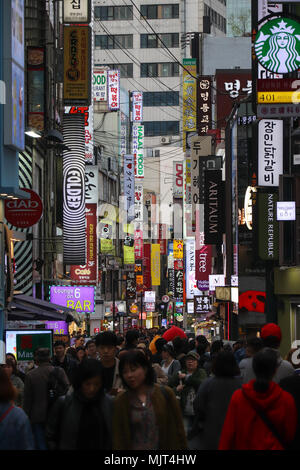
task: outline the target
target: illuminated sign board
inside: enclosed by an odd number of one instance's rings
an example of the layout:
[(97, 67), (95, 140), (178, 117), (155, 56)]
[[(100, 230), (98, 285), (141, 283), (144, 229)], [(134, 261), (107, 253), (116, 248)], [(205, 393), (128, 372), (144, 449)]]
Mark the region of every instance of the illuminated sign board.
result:
[(258, 129), (258, 186), (279, 186), (279, 177), (283, 172), (283, 120), (276, 120), (264, 119), (259, 122)]
[(93, 77), (93, 98), (95, 102), (107, 101), (107, 71), (105, 70), (94, 70)]
[(292, 220), (296, 220), (296, 205), (295, 201), (289, 201), (285, 202), (279, 201), (281, 202), (277, 202), (277, 220), (286, 221)]
[(120, 71), (118, 70), (109, 70), (108, 73), (108, 106), (111, 111), (115, 110), (119, 110), (120, 106)]
[(90, 0), (63, 0), (63, 23), (90, 23), (91, 15)]
[(75, 310), (79, 313), (95, 313), (95, 288), (88, 286), (50, 286), (50, 302), (59, 305)]
[(135, 122), (142, 122), (143, 120), (143, 92), (134, 91), (133, 93), (132, 91), (132, 121)]

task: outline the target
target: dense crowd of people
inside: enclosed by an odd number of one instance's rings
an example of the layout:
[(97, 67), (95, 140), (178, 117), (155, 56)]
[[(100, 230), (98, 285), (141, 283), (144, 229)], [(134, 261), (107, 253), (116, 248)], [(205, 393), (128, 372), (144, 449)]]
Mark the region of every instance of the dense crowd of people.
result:
[(275, 450), (298, 449), (300, 442), (300, 378), (298, 366), (292, 363), (293, 355), (290, 351), (285, 360), (279, 354), (281, 331), (277, 324), (267, 324), (262, 328), (260, 337), (251, 337), (246, 341), (240, 340), (233, 344), (220, 340), (209, 343), (205, 336), (191, 338), (176, 336), (168, 341), (164, 338), (166, 330), (146, 331), (128, 330), (124, 337), (111, 331), (104, 331), (91, 339), (81, 335), (74, 338), (69, 348), (62, 340), (53, 343), (53, 357), (48, 348), (38, 348), (35, 352), (33, 365), (25, 373), (21, 371), (13, 354), (6, 354), (6, 363), (0, 366), (0, 450), (218, 450)]

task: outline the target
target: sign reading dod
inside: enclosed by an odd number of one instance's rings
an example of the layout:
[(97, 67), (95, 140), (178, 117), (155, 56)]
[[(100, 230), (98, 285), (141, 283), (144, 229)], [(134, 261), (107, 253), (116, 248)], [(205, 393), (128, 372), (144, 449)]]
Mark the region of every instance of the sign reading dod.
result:
[(79, 313), (95, 313), (95, 288), (87, 286), (80, 286), (76, 287), (72, 286), (50, 286), (50, 302), (75, 310)]

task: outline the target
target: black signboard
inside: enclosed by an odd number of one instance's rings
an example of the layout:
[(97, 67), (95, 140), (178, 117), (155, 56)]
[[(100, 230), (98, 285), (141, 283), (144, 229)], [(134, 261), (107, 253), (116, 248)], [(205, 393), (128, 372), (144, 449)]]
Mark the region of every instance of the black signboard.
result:
[(177, 299), (183, 299), (183, 279), (184, 271), (182, 270), (175, 270), (175, 288), (174, 297)]
[(224, 202), (225, 196), (224, 185), (222, 181), (222, 170), (206, 170), (205, 175), (205, 185), (204, 218), (205, 240), (205, 244), (210, 245), (222, 244), (222, 238), (225, 228), (225, 222), (224, 211), (225, 207)]
[(175, 287), (174, 269), (168, 269), (168, 292), (172, 295), (174, 295)]
[(210, 300), (209, 296), (205, 296), (195, 295), (194, 298), (194, 314), (201, 314), (206, 313), (210, 311)]
[(136, 298), (136, 273), (134, 272), (127, 272), (126, 277), (126, 298), (128, 299), (132, 299)]

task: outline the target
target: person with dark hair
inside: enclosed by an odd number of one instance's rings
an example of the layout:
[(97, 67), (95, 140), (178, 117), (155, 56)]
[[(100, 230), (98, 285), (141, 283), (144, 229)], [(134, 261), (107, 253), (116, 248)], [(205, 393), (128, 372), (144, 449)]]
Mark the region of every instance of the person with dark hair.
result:
[(155, 375), (155, 383), (157, 383), (163, 385), (167, 385), (168, 383), (168, 377), (162, 369), (160, 365), (152, 362), (152, 354), (150, 350), (146, 348), (141, 347), (137, 347), (136, 350), (142, 351), (145, 355), (151, 364), (153, 369), (154, 369)]
[(15, 365), (15, 375), (20, 378), (23, 382), (24, 384), (25, 378), (25, 373), (21, 371), (18, 367), (18, 364), (16, 359), (14, 355), (15, 354), (10, 353), (6, 353), (6, 359), (12, 359)]
[(14, 405), (17, 396), (17, 392), (4, 368), (0, 368), (0, 450), (34, 450), (35, 448), (30, 422), (25, 412), (20, 408)]
[(297, 424), (297, 412), (295, 402), (292, 396), (281, 388), (273, 379), (280, 363), (277, 352), (270, 348), (264, 348), (253, 357), (253, 368), (256, 378), (243, 386), (232, 395), (219, 442), (219, 450), (283, 450), (288, 449), (295, 435)]
[(174, 346), (175, 356), (174, 356), (180, 363), (183, 370), (185, 367), (186, 354), (189, 352), (188, 341), (186, 338), (182, 338), (178, 336), (172, 340), (173, 348)]
[(170, 378), (176, 373), (180, 371), (181, 367), (181, 366), (180, 362), (176, 359), (175, 358), (175, 352), (174, 347), (170, 344), (165, 344), (162, 349), (162, 358), (161, 367), (164, 373)]
[(46, 431), (46, 439), (50, 450), (110, 450), (112, 446), (112, 434), (111, 430), (112, 414), (112, 399), (105, 394), (103, 384), (103, 367), (100, 361), (87, 358), (79, 364), (72, 381), (73, 391), (67, 395), (59, 398), (52, 408), (47, 422)]
[(17, 390), (17, 395), (15, 401), (15, 405), (21, 407), (23, 407), (24, 390), (24, 383), (21, 379), (17, 374), (16, 366), (16, 362), (9, 358), (8, 359), (7, 357), (6, 362), (2, 367), (7, 374), (16, 390)]
[(240, 339), (233, 344), (233, 348), (234, 356), (238, 364), (240, 363), (240, 361), (246, 357), (246, 351), (244, 345), (244, 340)]
[(117, 350), (117, 337), (115, 333), (111, 331), (105, 331), (98, 334), (95, 339), (97, 350), (99, 354), (101, 364), (103, 365), (103, 384), (105, 392), (115, 396), (117, 394), (123, 389), (122, 382), (119, 373), (119, 360), (116, 356)]
[(114, 404), (113, 425), (113, 450), (182, 450), (187, 449), (187, 445), (179, 405), (173, 392), (170, 388), (155, 384), (155, 374), (151, 364), (145, 355), (140, 351), (132, 350), (121, 356), (120, 365), (120, 374), (126, 391), (115, 398)]
[(66, 354), (66, 343), (61, 340), (57, 340), (53, 346), (54, 355), (51, 362), (53, 366), (57, 367), (61, 367), (65, 372), (70, 382), (71, 382), (73, 373), (76, 369), (78, 364), (76, 359), (72, 358), (70, 354)]
[(232, 352), (220, 351), (215, 357), (212, 364), (212, 376), (203, 381), (198, 390), (194, 403), (195, 419), (193, 429), (190, 435), (190, 449), (199, 450), (217, 450), (221, 433), (229, 403), (234, 392), (242, 386), (242, 380), (240, 376), (240, 372), (234, 356)]
[(39, 348), (36, 352), (36, 360), (38, 367), (28, 372), (25, 377), (24, 396), (23, 408), (30, 420), (35, 440), (36, 450), (46, 450), (45, 433), (45, 426), (47, 418), (49, 406), (48, 388), (48, 384), (50, 373), (56, 368), (58, 378), (65, 386), (66, 392), (69, 386), (69, 380), (62, 367), (55, 368), (50, 361), (50, 350), (47, 348)]
[(120, 335), (117, 335), (117, 347), (118, 351), (122, 350), (125, 346), (125, 340), (124, 336)]
[(139, 334), (138, 330), (133, 329), (126, 331), (125, 340), (125, 345), (124, 349), (126, 350), (135, 349), (137, 346), (139, 339), (140, 334)]
[(247, 339), (246, 348), (246, 357), (240, 361), (239, 366), (243, 382), (243, 383), (247, 383), (255, 378), (254, 372), (252, 368), (252, 364), (253, 356), (260, 351), (264, 347), (262, 339), (258, 337), (252, 337)]
[(185, 429), (187, 436), (193, 427), (195, 413), (194, 412), (193, 403), (200, 385), (207, 376), (205, 370), (199, 367), (199, 355), (191, 350), (186, 356), (186, 363), (183, 371), (179, 371), (169, 378), (168, 384), (174, 391), (180, 402), (184, 423)]
[(94, 359), (100, 359), (100, 356), (97, 350), (96, 344), (95, 340), (90, 340), (86, 342), (85, 349), (87, 357), (87, 358)]
[[(163, 338), (159, 337), (156, 341), (155, 343), (155, 347), (156, 353), (153, 354), (152, 359), (153, 363), (158, 363), (160, 366), (161, 364), (163, 359), (162, 354), (163, 348), (167, 343), (167, 341)], [(152, 352), (150, 348), (150, 345), (149, 348), (151, 352)]]
[(294, 399), (296, 405), (297, 411), (297, 429), (292, 443), (291, 444), (291, 450), (299, 450), (300, 446), (300, 376), (297, 374), (295, 374), (290, 376), (283, 379), (279, 382), (279, 386), (284, 390), (292, 395)]
[[(274, 382), (278, 383), (284, 378), (295, 374), (295, 371), (291, 363), (287, 361), (282, 359), (278, 350), (280, 346), (282, 334), (279, 326), (273, 323), (270, 323), (263, 326), (261, 330), (261, 336), (263, 347), (271, 348), (278, 353), (279, 365), (276, 374), (273, 379)], [(253, 358), (251, 358), (246, 365), (243, 365), (243, 383), (246, 383), (255, 378), (255, 373), (252, 364)]]
[(76, 350), (76, 356), (78, 363), (81, 363), (86, 357), (86, 351), (84, 347), (77, 347)]

